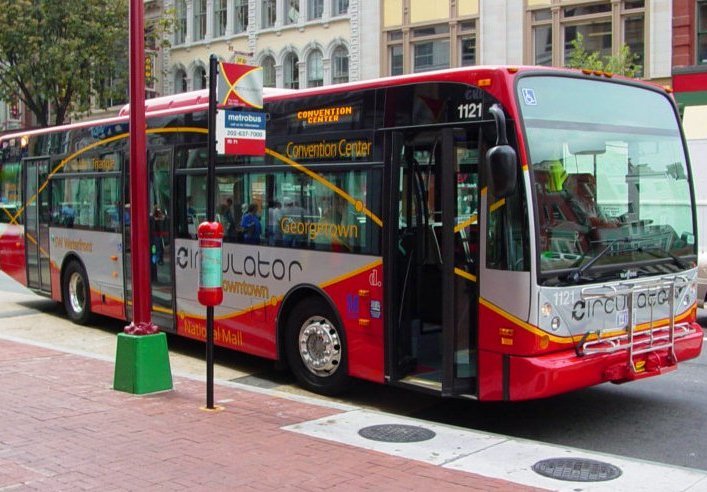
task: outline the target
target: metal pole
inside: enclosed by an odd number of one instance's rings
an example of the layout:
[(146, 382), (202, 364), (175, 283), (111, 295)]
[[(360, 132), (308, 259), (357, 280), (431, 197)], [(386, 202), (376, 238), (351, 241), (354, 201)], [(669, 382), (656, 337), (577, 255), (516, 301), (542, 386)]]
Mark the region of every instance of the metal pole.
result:
[[(216, 111), (217, 107), (216, 94), (216, 88), (218, 73), (218, 59), (213, 53), (210, 57), (209, 76), (209, 102), (208, 125), (208, 156), (207, 179), (207, 220), (212, 223), (215, 219), (215, 206), (214, 202), (215, 188), (216, 134)], [(207, 338), (206, 343), (207, 379), (207, 409), (214, 409), (214, 363), (213, 359), (214, 339), (214, 306), (206, 306), (206, 326)]]
[(129, 87), (130, 101), (129, 133), (130, 159), (130, 204), (131, 236), (130, 241), (131, 255), (133, 319), (131, 325), (125, 328), (126, 333), (144, 334), (157, 332), (157, 327), (152, 324), (151, 317), (150, 238), (149, 224), (148, 220), (149, 208), (147, 196), (147, 179), (144, 56), (144, 25), (143, 0), (130, 0), (130, 34), (129, 49), (130, 81)]

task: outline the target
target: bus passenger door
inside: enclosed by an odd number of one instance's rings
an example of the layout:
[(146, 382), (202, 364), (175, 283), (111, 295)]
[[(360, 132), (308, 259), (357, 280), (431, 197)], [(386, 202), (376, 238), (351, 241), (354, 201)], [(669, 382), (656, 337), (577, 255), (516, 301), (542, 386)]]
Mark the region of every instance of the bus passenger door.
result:
[(174, 328), (174, 290), (173, 267), (174, 257), (172, 243), (172, 218), (174, 214), (172, 207), (172, 165), (173, 153), (171, 147), (162, 149), (151, 149), (148, 155), (148, 192), (150, 212), (149, 224), (150, 228), (150, 263), (152, 294), (152, 309), (153, 323), (168, 329)]
[(392, 194), (388, 209), (389, 227), (385, 233), (386, 321), (388, 328), (388, 377), (393, 382), (420, 387), (447, 395), (475, 395), (476, 308), (478, 292), (476, 272), (478, 261), (478, 235), (476, 215), (478, 168), (478, 154), (476, 138), (471, 138), (472, 130), (421, 130), (391, 133), (387, 141), (391, 159), (388, 177)]
[(46, 184), (49, 168), (49, 161), (43, 157), (42, 159), (24, 161), (25, 176), (24, 181), (24, 195), (26, 203), (25, 214), (25, 246), (27, 262), (27, 277), (28, 287), (48, 293), (52, 290), (50, 285), (49, 230), (49, 188)]

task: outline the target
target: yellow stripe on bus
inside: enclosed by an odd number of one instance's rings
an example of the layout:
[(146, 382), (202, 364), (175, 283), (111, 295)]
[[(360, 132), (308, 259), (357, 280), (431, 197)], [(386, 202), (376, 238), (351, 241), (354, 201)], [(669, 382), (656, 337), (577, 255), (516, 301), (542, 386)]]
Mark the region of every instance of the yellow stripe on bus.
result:
[(506, 204), (506, 202), (505, 198), (502, 199), (490, 205), (489, 210), (491, 212), (493, 212), (500, 208)]
[(357, 275), (365, 271), (369, 270), (378, 266), (382, 264), (382, 260), (376, 260), (376, 261), (352, 271), (333, 278), (327, 281), (320, 284), (319, 287), (323, 288), (342, 281)]
[(38, 246), (40, 254), (45, 257), (49, 259), (49, 255), (48, 252), (41, 247), (38, 242), (37, 239), (30, 234), (29, 233), (25, 233), (25, 237), (31, 242), (35, 245)]
[(455, 234), (467, 227), (476, 224), (478, 220), (478, 218), (477, 214), (473, 214), (470, 218), (454, 227), (454, 232)]
[(454, 273), (459, 276), (468, 280), (472, 282), (477, 282), (477, 277), (474, 275), (459, 268), (454, 267)]
[[(11, 217), (10, 223), (18, 225), (17, 219), (23, 212), (26, 207), (37, 199), (39, 193), (45, 189), (48, 185), (49, 180), (57, 173), (69, 162), (84, 153), (94, 148), (114, 142), (129, 137), (127, 132), (107, 138), (97, 142), (94, 142), (78, 150), (61, 161), (57, 165), (48, 175), (46, 179), (40, 186), (35, 194), (31, 197), (20, 207), (15, 215)], [(174, 127), (170, 128), (161, 128), (149, 129), (145, 132), (148, 134), (173, 133), (195, 133), (208, 134), (208, 129), (196, 127)]]
[[(479, 298), (479, 304), (483, 305), (518, 326), (538, 336), (546, 336), (552, 341), (558, 343), (566, 344), (578, 342), (584, 337), (584, 333), (573, 336), (557, 336), (544, 331), (537, 327), (526, 322), (507, 312), (484, 298)], [(669, 320), (665, 319), (657, 320), (651, 323), (644, 323), (634, 327), (634, 333), (639, 333), (652, 327), (658, 327), (667, 325)], [(675, 317), (675, 323), (681, 322), (689, 316), (690, 308), (682, 314)], [(608, 337), (625, 333), (624, 330), (618, 329), (609, 333), (602, 333), (603, 337)], [(586, 341), (597, 340), (597, 334), (592, 334), (586, 338)]]
[(382, 220), (372, 212), (364, 206), (363, 202), (354, 198), (343, 190), (322, 177), (317, 173), (312, 171), (307, 168), (283, 155), (266, 147), (266, 153), (305, 174), (337, 194), (353, 205), (356, 211), (364, 213), (368, 217), (381, 228), (383, 225)]
[[(275, 307), (284, 298), (284, 294), (279, 296), (274, 296), (270, 299), (238, 311), (232, 311), (222, 315), (213, 317), (216, 320), (225, 320), (267, 307)], [(382, 264), (382, 260), (377, 260), (360, 268), (342, 275), (326, 281), (318, 285), (321, 289), (352, 277)], [(181, 317), (188, 316), (195, 319), (204, 320), (205, 316), (193, 313), (187, 313), (179, 310), (178, 315)]]

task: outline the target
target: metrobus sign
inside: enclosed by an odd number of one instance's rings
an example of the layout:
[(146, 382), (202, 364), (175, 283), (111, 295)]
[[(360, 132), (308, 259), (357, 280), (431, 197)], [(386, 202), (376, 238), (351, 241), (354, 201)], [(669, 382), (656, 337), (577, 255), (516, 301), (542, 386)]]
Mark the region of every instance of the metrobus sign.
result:
[(219, 110), (217, 114), (216, 130), (216, 150), (218, 154), (227, 155), (264, 155), (265, 151), (266, 125), (266, 118), (264, 113), (232, 110)]

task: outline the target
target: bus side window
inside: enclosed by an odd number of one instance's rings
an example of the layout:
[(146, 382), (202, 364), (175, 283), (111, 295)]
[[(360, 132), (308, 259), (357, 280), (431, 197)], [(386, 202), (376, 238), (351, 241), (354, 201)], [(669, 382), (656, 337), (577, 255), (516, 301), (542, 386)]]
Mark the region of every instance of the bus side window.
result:
[(509, 197), (503, 198), (494, 197), (489, 186), (487, 196), (487, 222), (486, 259), (487, 267), (493, 269), (515, 271), (527, 271), (529, 267), (527, 211), (522, 173), (518, 173), (518, 181), (515, 193)]
[(206, 215), (206, 178), (205, 174), (192, 175), (178, 176), (175, 199), (176, 227), (178, 237), (184, 238), (197, 239), (197, 228), (200, 221), (205, 219)]

